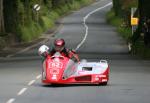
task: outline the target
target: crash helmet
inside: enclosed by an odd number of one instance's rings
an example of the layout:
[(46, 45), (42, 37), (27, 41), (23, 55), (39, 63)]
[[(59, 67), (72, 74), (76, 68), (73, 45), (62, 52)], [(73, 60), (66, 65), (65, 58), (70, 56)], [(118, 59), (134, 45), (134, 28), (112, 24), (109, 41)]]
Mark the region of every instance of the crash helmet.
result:
[(65, 47), (65, 43), (64, 39), (56, 39), (54, 42), (54, 49), (59, 52), (63, 50)]
[(40, 56), (44, 56), (44, 57), (48, 54), (49, 48), (47, 45), (43, 45), (38, 49), (38, 53)]

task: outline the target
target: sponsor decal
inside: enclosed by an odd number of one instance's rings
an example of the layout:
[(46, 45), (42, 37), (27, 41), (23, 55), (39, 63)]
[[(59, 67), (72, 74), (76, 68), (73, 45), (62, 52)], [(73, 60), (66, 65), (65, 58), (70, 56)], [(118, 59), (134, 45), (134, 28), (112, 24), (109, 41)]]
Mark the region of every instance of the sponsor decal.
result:
[(99, 75), (99, 77), (104, 77), (105, 79), (106, 75)]
[(102, 82), (107, 82), (109, 80), (105, 79), (102, 79)]
[(95, 81), (99, 81), (99, 77), (98, 79), (96, 76)]
[(57, 80), (57, 76), (55, 75), (53, 75), (52, 78), (53, 80)]
[(50, 72), (50, 74), (59, 74), (59, 69), (51, 69)]

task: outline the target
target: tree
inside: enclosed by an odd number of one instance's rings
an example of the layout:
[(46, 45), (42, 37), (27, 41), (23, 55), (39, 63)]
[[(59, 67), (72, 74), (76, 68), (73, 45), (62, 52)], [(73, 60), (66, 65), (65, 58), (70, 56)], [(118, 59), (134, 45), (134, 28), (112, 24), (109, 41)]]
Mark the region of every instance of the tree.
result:
[(121, 0), (113, 0), (113, 8), (116, 16), (120, 16), (121, 14), (121, 10), (122, 12), (121, 7)]
[(138, 0), (138, 4), (139, 16), (139, 23), (138, 28), (136, 33), (135, 31), (135, 34), (133, 36), (134, 42), (138, 40), (140, 36), (141, 31), (142, 32), (144, 21), (145, 23), (146, 19), (150, 18), (150, 6), (149, 6), (150, 4), (150, 0)]
[(59, 7), (68, 3), (73, 3), (73, 0), (52, 0), (52, 7), (55, 8)]
[(3, 9), (3, 0), (0, 0), (0, 32), (5, 32), (4, 24), (4, 20)]

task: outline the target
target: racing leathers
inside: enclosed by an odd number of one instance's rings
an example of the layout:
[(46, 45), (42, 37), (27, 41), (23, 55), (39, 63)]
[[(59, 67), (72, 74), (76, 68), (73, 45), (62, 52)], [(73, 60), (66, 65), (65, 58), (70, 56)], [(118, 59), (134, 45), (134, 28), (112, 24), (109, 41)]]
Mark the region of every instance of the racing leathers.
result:
[[(61, 52), (60, 50), (60, 54), (69, 58), (75, 62), (80, 62), (79, 58), (75, 51), (64, 48)], [(54, 49), (52, 49), (49, 54), (49, 55), (53, 56), (57, 51)]]

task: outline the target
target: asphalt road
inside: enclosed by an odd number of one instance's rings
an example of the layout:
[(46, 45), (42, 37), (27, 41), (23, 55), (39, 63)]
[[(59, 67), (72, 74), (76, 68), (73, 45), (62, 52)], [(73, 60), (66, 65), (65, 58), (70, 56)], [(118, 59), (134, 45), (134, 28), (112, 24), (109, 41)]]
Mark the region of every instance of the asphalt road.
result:
[(86, 59), (89, 61), (98, 61), (101, 59), (105, 59), (109, 61), (111, 71), (110, 72), (110, 80), (108, 86), (86, 85), (73, 85), (52, 87), (50, 86), (42, 86), (40, 79), (41, 66), (41, 61), (39, 57), (37, 57), (37, 47), (33, 48), (25, 53), (14, 55), (14, 57), (19, 57), (22, 59), (13, 59), (10, 61), (0, 62), (0, 103), (149, 103), (150, 101), (150, 61), (140, 59), (136, 57), (132, 56), (128, 53), (128, 47), (123, 39), (116, 33), (116, 29), (106, 23), (105, 16), (106, 12), (113, 6), (108, 4), (112, 1), (110, 0), (97, 0), (97, 2), (87, 7), (85, 7), (78, 11), (73, 11), (73, 13), (65, 17), (61, 20), (56, 22), (62, 26), (57, 32), (55, 36), (51, 37), (49, 41), (43, 44), (51, 45), (52, 41), (56, 38), (65, 38), (67, 45), (67, 47), (76, 49), (82, 59)]

